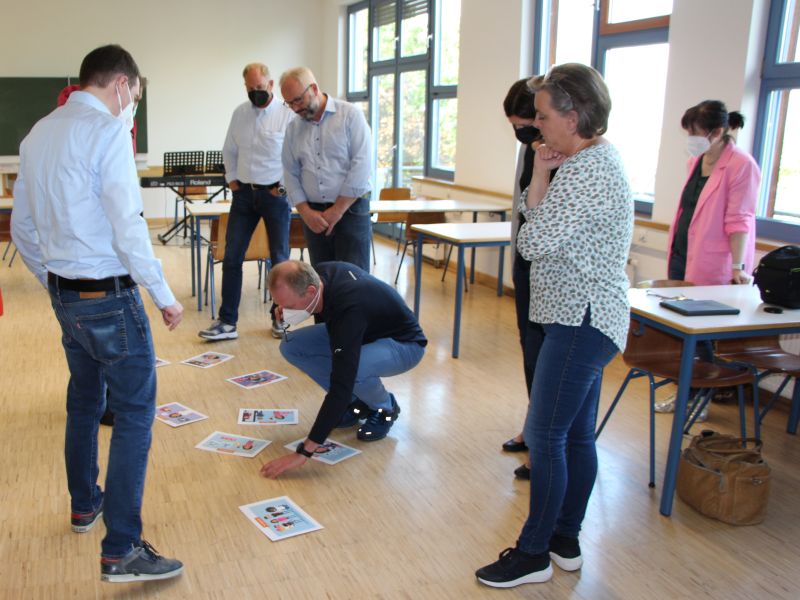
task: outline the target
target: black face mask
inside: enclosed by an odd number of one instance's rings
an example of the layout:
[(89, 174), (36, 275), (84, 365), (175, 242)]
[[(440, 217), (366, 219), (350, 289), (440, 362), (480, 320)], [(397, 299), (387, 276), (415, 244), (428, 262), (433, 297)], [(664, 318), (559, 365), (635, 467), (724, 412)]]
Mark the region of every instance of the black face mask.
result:
[(528, 145), (540, 137), (540, 133), (539, 129), (531, 125), (522, 127), (514, 128), (515, 135), (519, 142), (523, 144)]
[(263, 108), (269, 103), (271, 96), (269, 92), (265, 90), (250, 90), (248, 93), (248, 97), (253, 105), (258, 108)]

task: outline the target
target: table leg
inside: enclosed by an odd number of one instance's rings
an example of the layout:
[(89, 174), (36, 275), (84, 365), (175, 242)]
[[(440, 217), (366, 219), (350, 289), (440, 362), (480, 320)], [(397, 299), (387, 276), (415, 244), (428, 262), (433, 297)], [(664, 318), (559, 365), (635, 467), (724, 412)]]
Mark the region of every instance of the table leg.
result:
[(499, 250), (499, 254), (498, 277), (497, 296), (500, 297), (503, 295), (503, 287), (504, 265), (504, 253), (505, 247), (500, 245)]
[(194, 221), (195, 225), (193, 228), (192, 234), (194, 237), (194, 246), (196, 250), (196, 269), (197, 291), (197, 307), (198, 311), (202, 311), (202, 274), (201, 241), (201, 228), (202, 222), (199, 218), (195, 218)]
[(194, 232), (196, 228), (196, 223), (195, 218), (192, 214), (190, 217), (190, 230), (191, 238), (190, 236), (191, 256), (191, 266), (192, 292), (193, 297), (196, 293), (196, 281), (195, 262), (196, 258), (195, 255), (194, 236)]
[[(475, 275), (476, 250), (476, 247), (472, 247), (471, 254), (470, 277), (470, 284), (474, 283)], [(478, 214), (477, 212), (473, 212), (473, 223), (476, 223)]]
[(678, 467), (680, 458), (682, 439), (692, 373), (692, 368), (696, 345), (696, 337), (688, 334), (684, 339), (681, 357), (678, 386), (675, 402), (675, 406), (667, 460), (661, 497), (660, 511), (663, 516), (670, 516), (672, 509), (676, 484)]
[(458, 243), (458, 256), (457, 279), (455, 305), (454, 324), (452, 354), (452, 358), (458, 358), (459, 354), (460, 332), (460, 326), (462, 302), (463, 290), (463, 283), (465, 276), (465, 257), (464, 246)]
[(422, 260), (423, 253), (422, 253), (424, 242), (424, 235), (417, 231), (417, 243), (415, 247), (414, 265), (415, 275), (414, 309), (415, 316), (419, 317), (420, 308)]

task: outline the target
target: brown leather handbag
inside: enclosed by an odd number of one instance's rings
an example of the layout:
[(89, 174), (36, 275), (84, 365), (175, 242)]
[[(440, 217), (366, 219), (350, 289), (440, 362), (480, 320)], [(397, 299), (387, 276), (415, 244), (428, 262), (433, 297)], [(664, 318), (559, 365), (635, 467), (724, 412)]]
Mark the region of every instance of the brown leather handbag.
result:
[(761, 456), (762, 442), (754, 438), (741, 438), (710, 431), (704, 431), (694, 438), (682, 454), (678, 470), (677, 491), (679, 497), (702, 514), (735, 525), (750, 525), (762, 522), (765, 517), (770, 491), (771, 469)]

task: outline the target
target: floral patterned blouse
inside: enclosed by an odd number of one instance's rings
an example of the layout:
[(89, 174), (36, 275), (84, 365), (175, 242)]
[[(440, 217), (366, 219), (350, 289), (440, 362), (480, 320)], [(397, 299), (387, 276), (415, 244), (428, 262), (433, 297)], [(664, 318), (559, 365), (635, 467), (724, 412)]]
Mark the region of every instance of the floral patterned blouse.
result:
[(526, 207), (527, 189), (522, 195), (520, 208), (526, 220), (518, 235), (517, 246), (522, 257), (531, 261), (530, 282), (531, 301), (528, 319), (541, 324), (557, 323), (570, 326), (580, 326), (587, 309), (591, 306), (591, 325), (609, 337), (622, 352), (625, 347), (629, 322), (628, 281), (625, 271), (633, 230), (633, 198), (620, 156), (612, 145), (602, 142), (583, 149), (563, 162), (540, 204), (531, 210)]

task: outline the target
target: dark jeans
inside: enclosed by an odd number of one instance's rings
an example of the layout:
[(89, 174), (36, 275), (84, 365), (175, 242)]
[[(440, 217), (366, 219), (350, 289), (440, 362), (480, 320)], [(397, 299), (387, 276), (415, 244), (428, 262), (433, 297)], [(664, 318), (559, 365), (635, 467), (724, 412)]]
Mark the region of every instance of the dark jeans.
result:
[[(366, 271), (370, 270), (370, 245), (372, 232), (369, 208), (369, 197), (364, 197), (357, 200), (353, 203), (334, 227), (333, 232), (328, 236), (323, 232), (318, 234), (314, 232), (304, 224), (304, 231), (311, 264), (315, 266), (321, 262), (334, 261), (343, 261), (352, 263)], [(309, 207), (318, 211), (323, 211), (328, 208), (330, 204), (321, 204), (309, 202)]]
[(544, 333), (542, 326), (529, 320), (530, 294), (530, 263), (523, 258), (516, 252), (513, 264), (512, 277), (514, 288), (516, 307), (516, 316), (523, 356), (523, 363), (528, 396), (530, 398), (534, 373), (536, 364), (543, 339)]
[(291, 210), (286, 196), (273, 196), (269, 190), (255, 190), (243, 184), (233, 195), (226, 236), (225, 256), (223, 261), (222, 302), (219, 312), (219, 319), (228, 324), (235, 325), (238, 320), (238, 310), (241, 298), (242, 282), (242, 267), (245, 255), (254, 231), (260, 220), (263, 220), (267, 230), (271, 264), (275, 265), (288, 259), (289, 255), (289, 229)]
[[(155, 407), (156, 388), (155, 357), (149, 324), (137, 287), (122, 288), (98, 298), (81, 299), (79, 292), (60, 289), (52, 283), (49, 288), (52, 305), (62, 330), (62, 340), (70, 373), (67, 395), (67, 416), (65, 442), (65, 460), (72, 512), (85, 513), (93, 511), (103, 502), (106, 534), (102, 542), (102, 556), (110, 558), (125, 556), (141, 540), (141, 506)], [(116, 415), (110, 445), (104, 495), (97, 482), (99, 472), (97, 436), (100, 418), (105, 410), (107, 388), (109, 408)]]
[(601, 386), (603, 369), (619, 350), (607, 336), (589, 324), (588, 309), (583, 323), (578, 327), (555, 324), (543, 324), (544, 339), (536, 366), (532, 395), (523, 435), (530, 450), (531, 472), (530, 512), (519, 538), (519, 548), (534, 555), (546, 551), (553, 532), (570, 537), (578, 536), (597, 473), (597, 458), (594, 437), (597, 407)]

